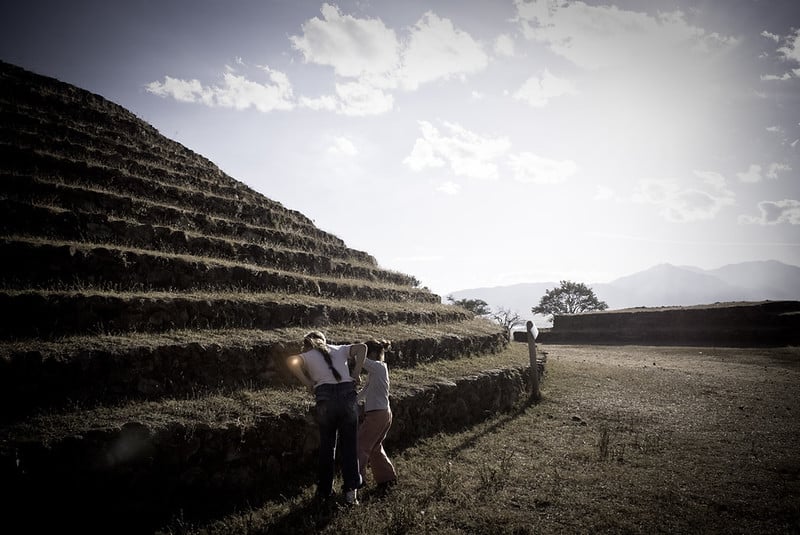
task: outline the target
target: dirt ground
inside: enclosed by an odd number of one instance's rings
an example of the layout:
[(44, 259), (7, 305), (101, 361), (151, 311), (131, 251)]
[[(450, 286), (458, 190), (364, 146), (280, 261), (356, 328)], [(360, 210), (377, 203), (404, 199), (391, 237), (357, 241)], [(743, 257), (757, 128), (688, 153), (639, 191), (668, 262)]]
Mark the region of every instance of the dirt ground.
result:
[[(544, 400), (511, 424), (509, 438), (514, 437), (517, 469), (536, 471), (536, 476), (520, 476), (520, 486), (531, 490), (537, 512), (533, 532), (800, 533), (800, 348), (746, 349), (620, 346), (554, 346), (541, 348), (548, 352), (548, 373), (543, 388)], [(508, 494), (522, 494), (510, 484)], [(525, 419), (532, 428), (525, 434)]]

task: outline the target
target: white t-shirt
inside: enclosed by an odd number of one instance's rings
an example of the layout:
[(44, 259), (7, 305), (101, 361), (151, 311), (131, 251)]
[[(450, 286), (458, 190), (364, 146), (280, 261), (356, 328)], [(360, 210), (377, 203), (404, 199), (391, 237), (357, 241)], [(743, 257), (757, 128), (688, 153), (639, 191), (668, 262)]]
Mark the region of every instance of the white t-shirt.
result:
[(347, 363), (350, 352), (350, 345), (339, 346), (335, 345), (328, 345), (333, 366), (341, 374), (341, 380), (337, 381), (321, 352), (315, 349), (310, 350), (301, 354), (302, 358), (315, 387), (322, 384), (335, 384), (353, 381)]
[(389, 390), (390, 384), (387, 365), (383, 362), (369, 359), (365, 359), (363, 368), (367, 370), (368, 374), (368, 379), (366, 384), (363, 389), (359, 392), (358, 399), (365, 402), (365, 411), (389, 409)]

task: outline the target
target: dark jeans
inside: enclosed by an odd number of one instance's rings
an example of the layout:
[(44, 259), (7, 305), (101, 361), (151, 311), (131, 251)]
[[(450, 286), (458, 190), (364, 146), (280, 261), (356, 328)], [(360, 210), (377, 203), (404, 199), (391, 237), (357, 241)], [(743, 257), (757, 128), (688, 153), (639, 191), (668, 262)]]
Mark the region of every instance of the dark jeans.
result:
[(345, 491), (358, 488), (361, 482), (359, 470), (357, 450), (358, 414), (355, 382), (319, 385), (315, 390), (316, 402), (316, 414), (320, 435), (317, 495), (327, 497), (332, 491), (335, 469), (335, 460), (337, 445), (337, 437)]

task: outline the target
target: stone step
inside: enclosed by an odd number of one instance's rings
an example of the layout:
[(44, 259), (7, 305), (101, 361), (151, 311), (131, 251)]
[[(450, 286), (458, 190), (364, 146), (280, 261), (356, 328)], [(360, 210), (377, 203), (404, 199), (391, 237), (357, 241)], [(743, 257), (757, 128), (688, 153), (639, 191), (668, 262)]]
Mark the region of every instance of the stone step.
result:
[(65, 241), (114, 244), (124, 244), (134, 248), (162, 250), (177, 254), (218, 258), (229, 261), (307, 274), (378, 281), (389, 284), (414, 286), (413, 277), (396, 272), (381, 269), (373, 265), (355, 264), (324, 257), (314, 253), (207, 236), (164, 226), (154, 225), (113, 218), (107, 214), (76, 211), (67, 211), (46, 206), (39, 206), (7, 199), (0, 199), (0, 236), (11, 237), (21, 237), (38, 235)]
[(75, 242), (56, 242), (32, 238), (0, 239), (0, 255), (15, 261), (0, 264), (0, 287), (7, 290), (44, 289), (93, 289), (125, 291), (154, 291), (185, 292), (189, 291), (281, 292), (336, 299), (371, 300), (375, 299), (406, 301), (425, 303), (441, 303), (440, 297), (426, 290), (353, 279), (339, 279), (267, 269), (251, 264), (236, 263), (212, 258), (171, 254), (99, 244)]
[[(310, 396), (297, 387), (276, 387), (194, 399), (133, 403), (123, 406), (40, 416), (2, 429), (0, 438), (0, 492), (14, 500), (6, 503), (14, 514), (29, 515), (40, 503), (48, 503), (48, 518), (55, 518), (62, 530), (76, 523), (84, 528), (122, 518), (137, 532), (149, 531), (182, 513), (187, 520), (217, 515), (241, 505), (288, 493), (313, 481), (318, 440)], [(386, 445), (395, 449), (438, 433), (457, 431), (493, 415), (518, 408), (528, 401), (530, 382), (526, 351), (513, 351), (513, 347), (497, 355), (462, 359), (457, 370), (448, 364), (430, 365), (424, 378), (395, 369), (392, 376), (394, 421)]]
[[(253, 225), (237, 220), (211, 216), (205, 213), (184, 210), (174, 206), (101, 189), (68, 185), (29, 176), (0, 174), (0, 197), (26, 204), (49, 206), (70, 211), (105, 214), (109, 217), (134, 221), (140, 224), (156, 224), (208, 236), (260, 244), (279, 245), (289, 248), (315, 252), (320, 255), (377, 266), (375, 259), (366, 253), (347, 248), (343, 241), (329, 235), (331, 240), (318, 239), (283, 230), (278, 228)], [(39, 228), (36, 221), (30, 221), (29, 233), (39, 234)]]
[(190, 180), (206, 188), (226, 187), (245, 194), (261, 195), (242, 183), (225, 174), (209, 160), (177, 142), (164, 137), (152, 126), (144, 122), (124, 108), (97, 95), (75, 89), (60, 83), (52, 84), (45, 78), (41, 78), (35, 83), (8, 75), (4, 72), (0, 79), (0, 113), (4, 114), (2, 123), (10, 130), (41, 132), (43, 138), (66, 138), (76, 142), (85, 141), (85, 147), (103, 146), (109, 142), (118, 143), (123, 152), (126, 147), (138, 147), (139, 153), (152, 154), (167, 162), (175, 162), (191, 172)]
[[(42, 150), (36, 150), (0, 142), (0, 174), (36, 174), (70, 184), (90, 188), (101, 184), (104, 189), (133, 197), (158, 200), (188, 211), (201, 212), (214, 216), (238, 220), (251, 224), (283, 229), (321, 240), (336, 242), (341, 240), (316, 227), (310, 222), (299, 221), (290, 211), (271, 208), (263, 204), (242, 201), (238, 199), (219, 196), (197, 189), (173, 185), (146, 177), (151, 170), (139, 169), (120, 161), (97, 160), (69, 157)], [(144, 174), (138, 176), (137, 171)]]
[(276, 293), (204, 293), (85, 291), (0, 291), (0, 340), (51, 339), (70, 335), (139, 332), (156, 333), (179, 329), (273, 329), (291, 327), (309, 328), (334, 324), (349, 324), (355, 326), (371, 326), (389, 323), (402, 323), (426, 325), (472, 319), (472, 314), (464, 309), (445, 304), (381, 300), (361, 301)]
[[(93, 161), (113, 161), (121, 158), (150, 170), (150, 175), (174, 185), (184, 186), (189, 185), (196, 189), (207, 191), (223, 197), (256, 200), (260, 195), (240, 183), (219, 180), (221, 171), (210, 173), (207, 160), (194, 161), (183, 146), (175, 146), (173, 153), (161, 147), (138, 143), (136, 138), (124, 137), (117, 133), (104, 129), (98, 130), (94, 124), (91, 128), (84, 128), (66, 118), (54, 121), (52, 108), (45, 110), (17, 104), (12, 106), (0, 98), (0, 119), (7, 128), (0, 130), (0, 143), (66, 155), (81, 154)], [(277, 207), (279, 203), (271, 202)]]
[[(176, 331), (150, 335), (139, 333), (115, 336), (71, 337), (52, 342), (34, 340), (23, 343), (0, 343), (0, 422), (13, 420), (39, 409), (64, 407), (70, 404), (95, 405), (102, 403), (118, 403), (124, 400), (195, 396), (216, 391), (228, 391), (244, 387), (257, 388), (297, 382), (285, 367), (285, 358), (302, 350), (300, 341), (308, 329), (287, 328), (271, 330)], [(481, 319), (467, 321), (426, 325), (391, 324), (358, 328), (336, 325), (325, 326), (325, 333), (334, 344), (356, 343), (372, 337), (392, 340), (392, 347), (386, 354), (387, 364), (394, 368), (408, 368), (419, 364), (498, 352), (506, 347), (505, 333), (499, 324)]]

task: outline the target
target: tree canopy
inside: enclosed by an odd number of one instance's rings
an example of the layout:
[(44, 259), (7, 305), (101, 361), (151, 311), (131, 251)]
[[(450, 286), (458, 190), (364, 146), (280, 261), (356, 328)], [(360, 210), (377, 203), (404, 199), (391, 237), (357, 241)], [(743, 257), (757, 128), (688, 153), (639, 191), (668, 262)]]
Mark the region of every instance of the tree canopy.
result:
[(599, 300), (592, 289), (588, 287), (583, 283), (562, 280), (559, 287), (547, 290), (540, 300), (539, 304), (531, 309), (533, 313), (538, 314), (554, 316), (558, 314), (573, 314), (590, 311), (607, 309), (608, 305), (604, 302)]
[(447, 296), (447, 298), (452, 304), (460, 306), (469, 310), (478, 315), (486, 315), (491, 313), (488, 303), (480, 299), (460, 299), (456, 300), (451, 296)]

